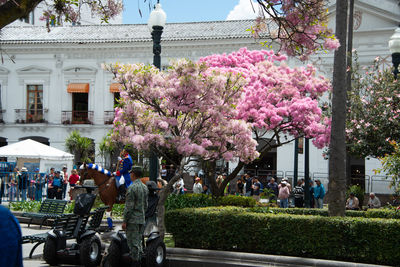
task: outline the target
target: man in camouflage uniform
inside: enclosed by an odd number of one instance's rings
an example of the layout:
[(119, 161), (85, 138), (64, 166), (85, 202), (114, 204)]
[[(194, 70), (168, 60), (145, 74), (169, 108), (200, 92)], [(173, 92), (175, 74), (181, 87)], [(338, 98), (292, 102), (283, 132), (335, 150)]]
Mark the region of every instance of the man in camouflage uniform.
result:
[(130, 172), (132, 182), (127, 191), (124, 213), (124, 218), (122, 228), (126, 230), (127, 242), (130, 249), (130, 254), (133, 260), (133, 266), (140, 266), (140, 262), (141, 256), (143, 252), (142, 241), (142, 236), (144, 231), (145, 221), (145, 213), (147, 209), (148, 205), (148, 188), (141, 182), (140, 178), (142, 177), (143, 173), (141, 168), (134, 166)]

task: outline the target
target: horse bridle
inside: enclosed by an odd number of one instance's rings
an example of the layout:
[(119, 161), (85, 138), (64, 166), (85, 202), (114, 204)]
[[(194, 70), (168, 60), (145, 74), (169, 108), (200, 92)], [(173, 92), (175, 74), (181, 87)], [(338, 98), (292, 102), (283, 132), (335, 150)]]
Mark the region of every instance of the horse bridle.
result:
[[(113, 178), (113, 176), (109, 176), (108, 178), (103, 181), (103, 182), (98, 185), (97, 185), (99, 189), (99, 193), (103, 191), (105, 189), (106, 189), (109, 184), (108, 181)], [(107, 185), (103, 188), (101, 189), (99, 188), (103, 185), (105, 184)]]
[[(115, 177), (113, 176), (107, 176), (108, 178), (106, 179), (98, 185), (97, 186), (99, 189), (98, 193), (100, 193), (105, 189), (107, 188), (108, 182), (111, 179)], [(87, 180), (88, 172), (88, 165), (84, 164), (83, 163), (83, 167), (84, 168), (80, 169), (85, 171), (83, 172), (81, 177), (82, 183), (85, 180)], [(99, 188), (104, 185), (105, 184), (107, 185), (103, 188)], [(83, 181), (82, 179), (83, 177)]]

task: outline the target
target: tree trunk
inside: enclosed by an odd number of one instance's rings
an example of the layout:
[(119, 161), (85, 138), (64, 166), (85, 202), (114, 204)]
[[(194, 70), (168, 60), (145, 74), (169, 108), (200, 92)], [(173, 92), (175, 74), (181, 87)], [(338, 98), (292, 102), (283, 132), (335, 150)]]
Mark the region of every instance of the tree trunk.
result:
[(172, 187), (175, 182), (183, 175), (183, 168), (182, 161), (181, 164), (177, 167), (179, 168), (178, 172), (174, 176), (168, 183), (160, 192), (160, 196), (159, 201), (157, 207), (157, 212), (158, 226), (161, 238), (164, 239), (165, 234), (166, 230), (165, 223), (165, 203), (169, 195), (172, 191), (173, 189)]
[(347, 18), (348, 0), (336, 0), (336, 30), (335, 34), (340, 42), (340, 46), (334, 55), (333, 85), (332, 110), (332, 120), (329, 164), (329, 216), (345, 216), (345, 201), (346, 179), (346, 153), (345, 132), (346, 110), (346, 100), (347, 96), (346, 83), (346, 50)]
[[(350, 0), (349, 3), (349, 20), (348, 24), (347, 41), (347, 69), (348, 69), (346, 78), (347, 90), (347, 91), (351, 91), (352, 87), (352, 56), (353, 40), (354, 14), (354, 0)], [(351, 182), (351, 175), (350, 160), (351, 156), (348, 150), (346, 148), (346, 160), (347, 164), (346, 171), (346, 186), (350, 188)]]

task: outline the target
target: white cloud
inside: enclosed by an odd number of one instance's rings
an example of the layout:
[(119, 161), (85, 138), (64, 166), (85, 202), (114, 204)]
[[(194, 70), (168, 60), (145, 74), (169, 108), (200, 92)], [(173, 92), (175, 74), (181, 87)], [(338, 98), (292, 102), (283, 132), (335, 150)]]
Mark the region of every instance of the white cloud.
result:
[(251, 19), (255, 19), (257, 16), (259, 8), (257, 3), (251, 0), (239, 0), (239, 2), (229, 13), (226, 19), (227, 20), (236, 20)]

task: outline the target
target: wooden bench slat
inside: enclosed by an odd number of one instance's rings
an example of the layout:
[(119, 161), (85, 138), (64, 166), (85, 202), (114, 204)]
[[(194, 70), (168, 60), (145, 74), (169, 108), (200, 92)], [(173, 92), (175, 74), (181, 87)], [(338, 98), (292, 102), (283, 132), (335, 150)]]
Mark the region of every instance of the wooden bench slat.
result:
[(49, 218), (55, 218), (59, 215), (63, 213), (68, 202), (68, 201), (64, 200), (52, 199), (45, 199), (41, 204), (41, 205), (38, 212), (36, 213), (24, 213), (20, 216), (24, 217), (31, 218), (30, 223), (29, 221), (28, 228), (33, 219), (42, 219), (42, 221), (40, 226)]

